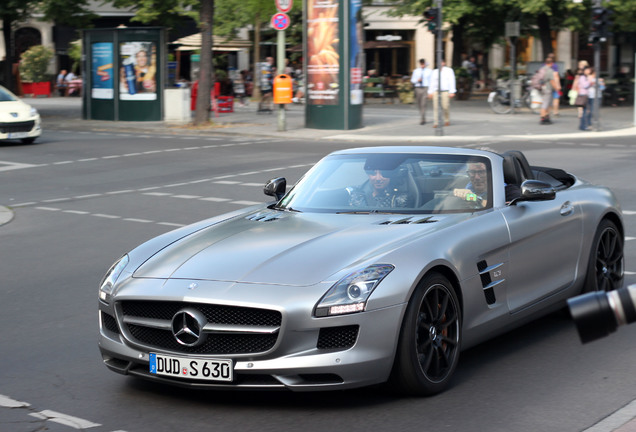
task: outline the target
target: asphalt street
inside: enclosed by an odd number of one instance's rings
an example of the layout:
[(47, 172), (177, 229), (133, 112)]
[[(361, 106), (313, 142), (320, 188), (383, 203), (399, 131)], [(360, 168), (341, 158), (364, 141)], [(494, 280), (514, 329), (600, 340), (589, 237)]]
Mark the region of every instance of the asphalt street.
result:
[[(95, 310), (73, 310), (65, 295), (57, 295), (57, 288), (66, 282), (68, 294), (91, 306), (96, 301), (93, 283), (118, 252), (165, 231), (193, 222), (210, 211), (226, 212), (262, 201), (262, 179), (285, 173), (292, 182), (323, 155), (337, 148), (391, 143), (491, 147), (496, 150), (521, 147), (538, 166), (558, 159), (561, 167), (593, 176), (594, 181), (610, 186), (624, 204), (625, 216), (632, 227), (636, 203), (629, 179), (634, 136), (633, 107), (602, 107), (600, 132), (579, 132), (575, 108), (564, 107), (552, 126), (540, 126), (538, 116), (524, 109), (513, 115), (492, 114), (484, 97), (452, 102), (451, 124), (440, 138), (430, 124), (420, 125), (417, 111), (413, 105), (383, 104), (378, 100), (365, 107), (363, 129), (347, 131), (304, 129), (304, 106), (292, 105), (286, 110), (287, 130), (277, 131), (277, 113), (259, 115), (254, 104), (214, 117), (215, 126), (202, 129), (162, 122), (106, 122), (81, 119), (80, 98), (27, 98), (42, 114), (45, 131), (41, 141), (31, 146), (1, 145), (0, 174), (20, 184), (0, 184), (0, 225), (6, 224), (0, 254), (15, 263), (3, 293), (14, 308), (11, 314), (28, 316), (27, 335), (34, 334), (40, 352), (49, 352), (47, 359), (32, 359), (32, 347), (16, 338), (3, 340), (4, 347), (15, 347), (10, 356), (11, 370), (5, 367), (0, 377), (12, 387), (0, 390), (0, 430), (24, 431), (46, 426), (47, 430), (101, 430), (95, 406), (102, 404), (103, 414), (111, 413), (111, 424), (121, 424), (112, 415), (136, 405), (147, 416), (155, 410), (167, 421), (161, 430), (176, 430), (184, 416), (196, 424), (214, 424), (218, 431), (233, 423), (238, 430), (334, 429), (346, 424), (348, 430), (366, 430), (368, 424), (387, 425), (387, 418), (400, 430), (414, 430), (409, 418), (425, 421), (434, 412), (441, 418), (429, 418), (430, 424), (462, 431), (452, 414), (459, 400), (469, 424), (490, 426), (488, 431), (530, 430), (526, 419), (534, 421), (534, 430), (636, 431), (636, 401), (625, 401), (634, 370), (628, 356), (635, 350), (628, 346), (618, 351), (614, 345), (634, 341), (629, 328), (622, 329), (610, 338), (583, 347), (574, 337), (570, 322), (553, 315), (468, 352), (457, 377), (464, 385), (421, 404), (411, 400), (392, 401), (369, 390), (343, 395), (263, 398), (253, 395), (203, 395), (138, 383), (120, 384), (124, 378), (103, 370), (94, 353), (81, 345), (72, 321), (94, 325)], [(18, 293), (31, 297), (32, 304), (58, 315), (51, 330), (62, 336), (55, 340), (39, 329), (49, 325), (49, 317), (24, 309), (15, 299)], [(64, 364), (62, 344), (82, 367), (76, 372), (61, 369), (49, 377), (47, 365)], [(122, 423), (128, 432), (146, 430), (152, 422), (141, 415)], [(43, 245), (57, 244), (66, 259), (63, 273)], [(488, 402), (476, 395), (488, 386), (518, 391), (490, 395)], [(566, 400), (575, 392), (587, 409), (578, 413)], [(634, 229), (629, 229), (626, 256), (635, 256)], [(636, 266), (627, 261), (627, 282), (636, 283)], [(82, 381), (97, 383), (94, 395), (80, 391)], [(581, 357), (568, 368), (556, 364), (574, 353)], [(571, 429), (577, 418), (593, 419), (585, 428)], [(272, 416), (266, 423), (256, 421), (259, 410)], [(588, 372), (594, 364), (605, 364), (607, 369)], [(26, 410), (32, 422), (25, 426), (21, 418)], [(41, 388), (25, 376), (41, 377)], [(63, 395), (55, 406), (49, 405), (59, 392)], [(588, 373), (589, 382), (574, 381)], [(227, 407), (232, 414), (217, 410), (216, 406)], [(256, 169), (250, 154), (264, 168)], [(605, 351), (612, 353), (612, 358), (603, 359)], [(311, 407), (325, 405), (318, 413)], [(98, 264), (87, 268), (83, 261)], [(598, 394), (609, 395), (595, 402)], [(522, 392), (537, 398), (530, 401)]]

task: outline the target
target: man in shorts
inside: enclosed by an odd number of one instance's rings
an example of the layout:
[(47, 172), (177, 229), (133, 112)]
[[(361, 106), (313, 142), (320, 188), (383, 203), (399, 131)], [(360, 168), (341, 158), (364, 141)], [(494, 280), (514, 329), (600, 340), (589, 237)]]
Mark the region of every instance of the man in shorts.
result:
[(553, 66), (555, 57), (553, 52), (546, 57), (545, 64), (542, 68), (543, 80), (543, 86), (541, 90), (542, 97), (541, 116), (540, 124), (543, 125), (553, 124), (549, 116), (550, 110), (553, 105), (553, 93), (561, 90), (560, 81), (558, 77), (558, 73), (554, 71)]

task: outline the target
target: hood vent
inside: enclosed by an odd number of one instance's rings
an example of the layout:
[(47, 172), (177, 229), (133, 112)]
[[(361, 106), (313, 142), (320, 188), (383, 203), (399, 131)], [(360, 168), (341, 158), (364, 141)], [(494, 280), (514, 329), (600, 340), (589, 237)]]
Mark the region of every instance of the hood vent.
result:
[(398, 219), (397, 220), (393, 219), (387, 220), (379, 223), (379, 225), (386, 225), (409, 224), (420, 224), (433, 223), (438, 221), (434, 220), (432, 216), (428, 216), (423, 218), (418, 218), (410, 217)]
[(269, 222), (273, 221), (278, 220), (285, 216), (281, 212), (271, 211), (265, 211), (263, 212), (259, 212), (248, 216), (245, 218), (252, 221), (263, 222)]

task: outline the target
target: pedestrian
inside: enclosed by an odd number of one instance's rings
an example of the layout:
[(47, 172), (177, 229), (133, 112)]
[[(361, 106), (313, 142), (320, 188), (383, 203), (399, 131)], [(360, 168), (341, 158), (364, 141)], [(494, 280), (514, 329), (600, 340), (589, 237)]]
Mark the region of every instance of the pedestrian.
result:
[(588, 96), (587, 101), (581, 121), (581, 126), (585, 125), (585, 129), (581, 128), (583, 130), (590, 130), (594, 116), (596, 107), (595, 106), (595, 101), (597, 97), (600, 98), (604, 85), (603, 80), (599, 78), (598, 88), (599, 90), (598, 95), (596, 91), (596, 84), (597, 78), (594, 67), (588, 66), (585, 70), (588, 86), (587, 91)]
[(428, 90), (428, 97), (433, 99), (434, 115), (433, 127), (437, 129), (439, 120), (438, 111), (438, 106), (439, 102), (438, 89), (441, 94), (441, 106), (444, 116), (445, 126), (450, 126), (450, 99), (454, 97), (456, 93), (456, 81), (454, 72), (452, 68), (446, 66), (445, 60), (441, 60), (441, 81), (440, 78), (440, 69), (436, 69), (432, 72), (429, 89)]
[(65, 78), (67, 74), (67, 70), (63, 69), (62, 69), (57, 76), (56, 82), (56, 86), (58, 90), (60, 96), (65, 96), (66, 92), (67, 84), (65, 80)]
[(554, 62), (554, 54), (551, 53), (546, 57), (545, 64), (540, 71), (543, 83), (541, 91), (542, 95), (541, 117), (540, 124), (543, 125), (553, 124), (550, 118), (550, 113), (553, 103), (553, 95), (555, 90), (561, 91), (560, 80), (557, 73), (553, 70), (552, 66)]
[(431, 69), (427, 67), (425, 59), (419, 59), (419, 68), (414, 69), (411, 77), (411, 81), (414, 86), (415, 90), (416, 101), (420, 114), (420, 124), (423, 125), (426, 123), (426, 108), (428, 96), (428, 88), (429, 88), (432, 71)]
[[(572, 89), (576, 94), (570, 96), (571, 105), (575, 105), (575, 101), (579, 91), (579, 83), (580, 77), (584, 75), (585, 68), (589, 66), (589, 63), (585, 60), (579, 60), (576, 75), (572, 85)], [(577, 107), (578, 117), (580, 119), (583, 113), (583, 107)]]
[(579, 125), (579, 130), (586, 130), (590, 125), (590, 117), (588, 116), (589, 110), (589, 95), (590, 83), (587, 71), (588, 71), (589, 65), (583, 69), (581, 76), (577, 76), (577, 96), (574, 104), (581, 110)]
[[(561, 85), (559, 85), (559, 90), (553, 89), (553, 101), (552, 112), (555, 117), (558, 117), (559, 115), (560, 99), (562, 95)], [(551, 67), (556, 74), (556, 79), (558, 79), (560, 84), (560, 76), (558, 66), (556, 62), (554, 62), (554, 53), (553, 56), (553, 62)]]

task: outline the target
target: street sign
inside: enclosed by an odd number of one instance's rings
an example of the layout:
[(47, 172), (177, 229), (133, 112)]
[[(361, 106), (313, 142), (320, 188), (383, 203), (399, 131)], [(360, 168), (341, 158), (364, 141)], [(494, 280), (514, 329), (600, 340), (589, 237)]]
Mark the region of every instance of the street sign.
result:
[(277, 10), (282, 13), (286, 13), (290, 11), (292, 9), (293, 1), (294, 0), (275, 0)]
[(273, 15), (271, 20), (271, 24), (274, 29), (279, 30), (284, 30), (288, 28), (290, 24), (290, 20), (289, 16), (285, 13), (278, 13), (274, 15)]

